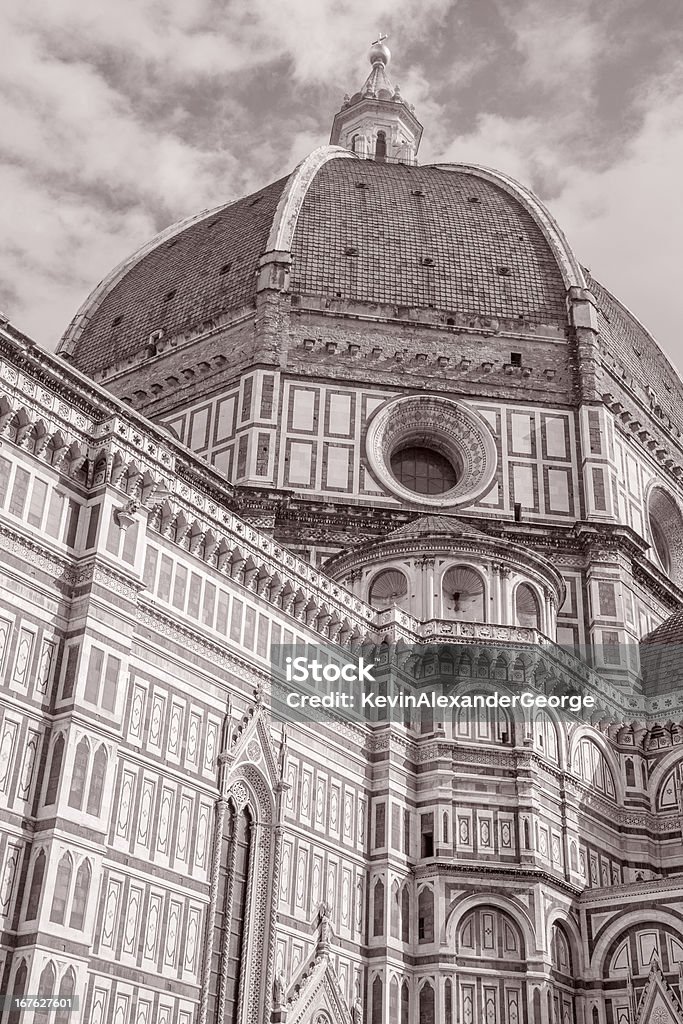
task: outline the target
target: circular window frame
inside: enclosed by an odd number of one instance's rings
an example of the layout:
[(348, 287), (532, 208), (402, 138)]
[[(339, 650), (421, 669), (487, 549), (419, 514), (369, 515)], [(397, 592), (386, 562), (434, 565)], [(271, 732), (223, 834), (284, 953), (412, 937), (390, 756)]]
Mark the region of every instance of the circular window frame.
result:
[[(391, 399), (377, 410), (369, 423), (365, 443), (366, 453), (372, 473), (387, 490), (407, 504), (421, 508), (438, 509), (453, 509), (473, 504), (489, 490), (495, 476), (498, 458), (495, 440), (487, 421), (467, 405), (439, 396), (409, 395)], [(418, 493), (401, 484), (391, 470), (391, 458), (395, 453), (410, 446), (429, 448), (438, 452), (450, 461), (458, 477), (454, 486), (445, 492), (432, 495)]]

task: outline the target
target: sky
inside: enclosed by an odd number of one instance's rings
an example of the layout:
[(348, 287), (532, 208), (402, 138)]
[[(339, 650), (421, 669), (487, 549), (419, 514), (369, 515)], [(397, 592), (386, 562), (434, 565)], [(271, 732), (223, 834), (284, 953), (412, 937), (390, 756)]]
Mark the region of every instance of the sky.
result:
[(53, 349), (85, 296), (111, 268), (169, 223), (255, 190), (289, 172), (311, 149), (328, 142), (332, 118), (346, 92), (357, 92), (369, 72), (368, 47), (381, 30), (393, 53), (388, 72), (425, 127), (419, 162), (475, 162), (504, 171), (532, 188), (555, 216), (583, 265), (637, 315), (682, 372), (683, 338), (679, 330), (680, 240), (683, 236), (683, 4), (678, 0), (395, 0), (88, 0), (52, 0), (45, 4), (1, 0), (0, 17), (0, 308), (16, 327)]

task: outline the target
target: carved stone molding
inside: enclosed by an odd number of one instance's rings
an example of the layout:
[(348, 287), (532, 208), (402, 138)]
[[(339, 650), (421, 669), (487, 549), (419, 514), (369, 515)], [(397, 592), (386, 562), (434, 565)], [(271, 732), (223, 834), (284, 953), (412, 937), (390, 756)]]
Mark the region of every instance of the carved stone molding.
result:
[[(402, 500), (416, 506), (445, 509), (471, 504), (488, 491), (495, 475), (497, 456), (495, 440), (487, 423), (478, 413), (461, 403), (432, 395), (413, 395), (391, 399), (381, 407), (370, 422), (366, 439), (366, 451), (374, 473), (383, 485)], [(421, 445), (440, 452), (448, 459), (457, 471), (458, 479), (451, 489), (439, 495), (417, 494), (401, 484), (390, 469), (391, 454), (409, 445)]]

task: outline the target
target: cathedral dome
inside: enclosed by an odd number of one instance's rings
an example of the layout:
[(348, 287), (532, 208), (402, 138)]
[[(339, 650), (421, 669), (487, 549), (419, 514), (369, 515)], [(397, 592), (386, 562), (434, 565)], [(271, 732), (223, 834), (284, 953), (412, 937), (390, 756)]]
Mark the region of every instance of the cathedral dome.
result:
[(81, 370), (95, 375), (143, 354), (152, 334), (172, 338), (220, 315), (237, 314), (255, 304), (260, 260), (271, 251), (292, 254), (289, 287), (294, 305), (299, 297), (312, 297), (328, 304), (366, 304), (402, 318), (420, 320), (426, 311), (450, 325), (476, 319), (495, 330), (504, 325), (544, 327), (563, 335), (567, 328), (567, 267), (574, 261), (558, 231), (534, 198), (503, 176), (468, 165), (417, 166), (361, 160), (335, 146), (316, 151), (288, 177), (236, 202), (208, 211), (168, 229), (117, 268), (90, 296), (65, 334), (62, 349)]

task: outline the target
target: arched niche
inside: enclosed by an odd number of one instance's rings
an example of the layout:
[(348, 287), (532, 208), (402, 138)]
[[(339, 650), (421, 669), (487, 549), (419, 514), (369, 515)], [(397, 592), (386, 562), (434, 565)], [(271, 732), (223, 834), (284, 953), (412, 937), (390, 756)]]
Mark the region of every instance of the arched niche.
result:
[(514, 608), (515, 624), (521, 627), (535, 629), (540, 631), (543, 627), (542, 604), (539, 596), (534, 587), (527, 583), (519, 583), (515, 589), (514, 598)]
[(371, 581), (368, 594), (369, 603), (382, 612), (394, 606), (406, 609), (409, 598), (409, 588), (407, 576), (400, 569), (393, 567), (381, 570)]
[(444, 618), (482, 623), (486, 621), (486, 586), (484, 578), (480, 572), (467, 565), (455, 565), (449, 567), (445, 572), (442, 579), (442, 605)]

